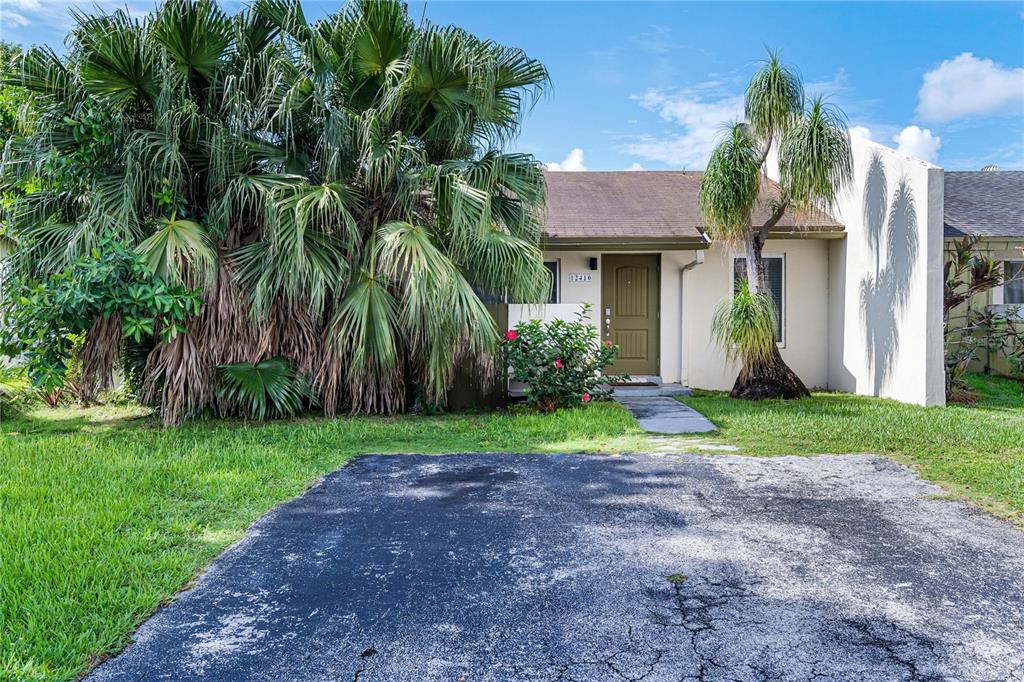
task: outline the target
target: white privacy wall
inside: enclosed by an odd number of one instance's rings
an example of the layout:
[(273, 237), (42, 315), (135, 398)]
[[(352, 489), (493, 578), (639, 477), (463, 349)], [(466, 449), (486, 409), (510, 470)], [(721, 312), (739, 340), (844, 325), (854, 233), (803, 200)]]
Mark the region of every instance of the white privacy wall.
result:
[(944, 405), (944, 385), (942, 320), (943, 214), (943, 169), (866, 140), (854, 139), (854, 180), (832, 212), (846, 226), (847, 238), (829, 244), (829, 388), (926, 405)]

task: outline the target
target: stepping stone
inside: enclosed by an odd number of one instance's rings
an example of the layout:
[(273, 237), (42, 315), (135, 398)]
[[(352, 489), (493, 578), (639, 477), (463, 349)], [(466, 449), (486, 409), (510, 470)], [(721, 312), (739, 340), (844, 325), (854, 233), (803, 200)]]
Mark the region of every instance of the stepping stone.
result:
[(615, 400), (632, 413), (642, 428), (649, 432), (674, 434), (685, 433), (704, 433), (714, 431), (718, 428), (703, 415), (692, 408), (670, 397), (640, 397), (616, 395)]

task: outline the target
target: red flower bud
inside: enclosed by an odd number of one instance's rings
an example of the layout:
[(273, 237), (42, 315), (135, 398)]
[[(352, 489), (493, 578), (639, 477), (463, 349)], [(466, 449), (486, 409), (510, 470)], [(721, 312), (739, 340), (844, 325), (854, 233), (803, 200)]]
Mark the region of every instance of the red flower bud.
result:
[(585, 392), (582, 396), (582, 402), (586, 403), (590, 402), (591, 398), (591, 395), (587, 392)]
[(562, 362), (561, 358), (557, 358), (554, 364), (557, 369), (562, 369), (564, 365), (563, 364), (563, 360)]
[(518, 337), (518, 333), (514, 330), (509, 329), (505, 335), (505, 339), (509, 341), (515, 341)]

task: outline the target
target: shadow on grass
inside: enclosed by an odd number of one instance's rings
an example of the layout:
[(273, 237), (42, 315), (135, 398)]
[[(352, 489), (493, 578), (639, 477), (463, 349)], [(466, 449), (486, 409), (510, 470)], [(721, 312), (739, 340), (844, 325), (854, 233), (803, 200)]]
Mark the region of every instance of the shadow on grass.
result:
[(39, 407), (11, 415), (6, 415), (0, 421), (0, 433), (10, 436), (27, 435), (53, 435), (111, 430), (126, 427), (136, 427), (157, 425), (151, 409), (137, 406), (99, 406), (87, 408), (67, 407), (48, 408)]

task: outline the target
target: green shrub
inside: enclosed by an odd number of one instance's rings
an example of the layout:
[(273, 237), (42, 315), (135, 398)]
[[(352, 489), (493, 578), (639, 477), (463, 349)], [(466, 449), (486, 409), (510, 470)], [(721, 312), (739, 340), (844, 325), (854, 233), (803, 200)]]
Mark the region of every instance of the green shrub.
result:
[(25, 277), (15, 279), (5, 293), (0, 316), (0, 353), (8, 357), (22, 359), (33, 386), (50, 401), (56, 402), (65, 389), (73, 393), (86, 388), (86, 395), (93, 395), (86, 385), (95, 383), (94, 371), (74, 367), (83, 352), (89, 351), (90, 366), (109, 370), (120, 354), (123, 340), (136, 344), (151, 338), (166, 342), (185, 331), (185, 322), (200, 311), (199, 293), (181, 286), (172, 286), (154, 278), (141, 256), (117, 240), (105, 238), (88, 256), (79, 258), (60, 272), (41, 279)]
[(526, 395), (529, 404), (543, 411), (553, 411), (561, 407), (607, 398), (610, 394), (610, 377), (604, 373), (604, 368), (614, 360), (619, 348), (608, 341), (601, 343), (598, 332), (588, 321), (590, 306), (586, 305), (574, 321), (557, 320), (550, 323), (543, 323), (537, 320), (520, 323), (506, 334), (504, 345), (505, 356), (513, 379), (527, 384)]
[(220, 396), (227, 404), (228, 412), (236, 412), (244, 417), (262, 421), (274, 417), (289, 417), (300, 411), (310, 398), (308, 379), (298, 374), (285, 358), (277, 357), (255, 363), (239, 363), (221, 366), (219, 370), (224, 384), (220, 391)]
[(38, 400), (38, 396), (33, 389), (23, 367), (19, 366), (0, 367), (0, 419), (8, 418), (19, 413), (25, 408)]

